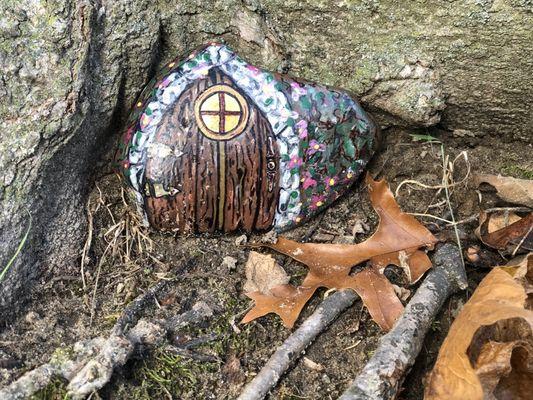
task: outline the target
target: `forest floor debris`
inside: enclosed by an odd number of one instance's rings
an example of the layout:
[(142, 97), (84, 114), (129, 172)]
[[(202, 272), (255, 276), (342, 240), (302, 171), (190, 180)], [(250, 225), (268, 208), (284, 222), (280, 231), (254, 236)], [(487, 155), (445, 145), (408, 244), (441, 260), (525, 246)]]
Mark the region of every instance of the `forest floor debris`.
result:
[[(108, 244), (104, 234), (125, 216), (120, 187), (112, 174), (97, 180), (103, 200), (115, 218), (114, 223), (107, 208), (102, 206), (93, 215), (93, 236), (84, 263), (86, 290), (76, 270), (54, 271), (37, 290), (27, 312), (9, 326), (2, 326), (0, 334), (0, 387), (4, 387), (27, 371), (46, 363), (55, 351), (71, 348), (75, 342), (101, 336), (107, 337), (126, 305), (162, 279), (179, 277), (157, 297), (158, 302), (142, 313), (150, 320), (164, 320), (188, 310), (196, 302), (203, 299), (220, 307), (209, 322), (186, 328), (176, 337), (170, 338), (173, 346), (213, 334), (213, 339), (190, 349), (196, 353), (217, 358), (222, 362), (199, 361), (176, 353), (166, 346), (158, 347), (139, 356), (135, 354), (98, 394), (103, 399), (157, 399), (236, 398), (244, 386), (265, 364), (272, 353), (290, 334), (275, 317), (269, 316), (245, 325), (238, 324), (251, 302), (242, 293), (249, 250), (240, 246), (248, 242), (261, 241), (261, 235), (226, 235), (211, 237), (175, 237), (150, 232), (153, 248), (139, 253), (137, 246), (130, 246), (130, 262), (114, 256), (110, 248), (101, 266), (92, 319), (90, 310), (99, 262)], [(323, 366), (324, 370), (307, 368), (302, 358), (295, 361), (268, 395), (270, 399), (339, 397), (371, 357), (383, 334), (360, 303), (357, 301), (306, 349), (306, 357)], [(478, 245), (478, 261), (465, 260), (470, 284), (467, 291), (452, 296), (431, 326), (418, 359), (403, 385), (402, 397), (408, 400), (420, 399), (426, 373), (432, 368), (439, 347), (458, 309), (465, 303), (490, 266), (504, 264), (508, 256), (483, 245), (473, 233), (480, 211), (511, 208), (518, 213), (531, 210), (501, 200), (493, 188), (457, 185), (450, 191), (457, 224), (465, 250)], [(438, 145), (413, 141), (408, 132), (392, 129), (385, 133), (386, 145), (370, 167), (371, 174), (385, 177), (393, 190), (407, 178), (432, 186), (442, 184), (442, 156)], [(283, 235), (295, 241), (316, 241), (314, 235), (321, 233), (326, 243), (361, 243), (375, 230), (378, 222), (362, 186), (356, 186), (346, 196), (308, 223)], [(452, 138), (448, 132), (430, 131), (431, 135), (443, 142), (452, 159), (466, 149), (472, 172), (512, 174), (516, 178), (529, 179), (533, 170), (527, 146), (516, 143), (504, 143), (497, 137), (473, 138)], [(411, 185), (404, 185), (397, 200), (402, 209), (421, 214), (427, 213), (450, 222), (450, 216), (445, 203), (435, 199), (435, 190), (417, 190)], [(275, 254), (274, 259), (291, 277), (291, 284), (299, 284), (308, 271), (304, 266)], [(429, 217), (419, 217), (434, 234), (444, 240), (456, 240), (451, 224)], [(36, 397), (47, 400), (63, 398), (66, 393), (66, 382), (55, 378)], [(296, 326), (306, 319), (320, 303), (323, 291), (319, 290), (296, 322)], [(384, 273), (395, 285), (402, 286), (407, 283), (399, 269), (390, 266)], [(452, 173), (457, 182), (467, 173), (463, 162), (457, 162)], [(91, 202), (93, 212), (98, 203), (100, 195), (95, 187)], [(354, 229), (358, 221), (364, 222), (363, 228)], [(223, 262), (224, 257), (231, 257), (235, 262)], [(119, 238), (124, 243), (126, 236), (123, 230)]]
[(467, 288), (468, 284), (459, 249), (454, 244), (446, 243), (437, 249), (432, 260), (434, 265), (407, 305), (404, 312), (391, 331), (382, 337), (377, 348), (370, 359), (348, 388), (338, 400), (355, 400), (362, 399), (385, 400), (396, 398), (406, 374), (412, 366), (422, 347), (425, 337), (441, 307), (451, 294)]

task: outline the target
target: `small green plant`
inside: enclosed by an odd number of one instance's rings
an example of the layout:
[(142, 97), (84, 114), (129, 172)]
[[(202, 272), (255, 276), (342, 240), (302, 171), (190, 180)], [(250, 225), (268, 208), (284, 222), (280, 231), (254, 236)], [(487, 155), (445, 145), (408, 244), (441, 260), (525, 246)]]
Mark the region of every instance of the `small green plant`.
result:
[(413, 141), (417, 142), (436, 143), (442, 143), (438, 139), (430, 135), (416, 134), (410, 134), (410, 137), (411, 135)]
[(30, 231), (32, 226), (32, 218), (30, 213), (28, 211), (29, 218), (29, 222), (28, 227), (14, 254), (8, 262), (3, 268), (1, 272), (0, 273), (0, 282), (3, 282), (2, 281), (14, 262), (16, 258), (20, 253), (27, 240)]

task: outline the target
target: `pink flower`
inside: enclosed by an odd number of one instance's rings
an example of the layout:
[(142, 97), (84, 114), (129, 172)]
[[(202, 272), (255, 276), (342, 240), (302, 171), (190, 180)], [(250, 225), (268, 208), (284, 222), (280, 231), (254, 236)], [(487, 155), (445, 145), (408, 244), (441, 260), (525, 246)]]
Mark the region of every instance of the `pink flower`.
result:
[(298, 83), (297, 82), (293, 82), (291, 83), (292, 91), (291, 96), (294, 101), (298, 101), (298, 99), (302, 96), (306, 94), (306, 90)]
[(325, 196), (321, 195), (313, 195), (311, 200), (311, 204), (310, 208), (314, 210), (320, 207), (324, 204)]
[(314, 139), (310, 141), (308, 151), (307, 149), (307, 154), (310, 155), (314, 154), (318, 151), (323, 152), (325, 149), (325, 144), (320, 143)]
[(303, 162), (302, 158), (301, 158), (296, 155), (296, 156), (291, 157), (289, 163), (289, 168), (291, 168), (300, 167), (303, 163)]
[(256, 75), (261, 71), (256, 67), (251, 65), (247, 65), (247, 68), (255, 75)]
[(160, 90), (161, 89), (162, 89), (168, 86), (170, 82), (171, 81), (167, 78), (169, 77), (165, 77), (159, 84), (158, 86)]
[(300, 120), (297, 124), (296, 122), (296, 126), (298, 130), (298, 135), (300, 139), (304, 139), (307, 138), (308, 134), (308, 132), (307, 128), (308, 124), (307, 121), (303, 120)]
[(323, 180), (327, 188), (334, 186), (338, 181), (338, 177), (334, 176), (335, 177), (327, 177)]
[(310, 187), (316, 187), (317, 183), (317, 181), (313, 179), (310, 173), (306, 171), (304, 176), (301, 180), (302, 184), (304, 190)]

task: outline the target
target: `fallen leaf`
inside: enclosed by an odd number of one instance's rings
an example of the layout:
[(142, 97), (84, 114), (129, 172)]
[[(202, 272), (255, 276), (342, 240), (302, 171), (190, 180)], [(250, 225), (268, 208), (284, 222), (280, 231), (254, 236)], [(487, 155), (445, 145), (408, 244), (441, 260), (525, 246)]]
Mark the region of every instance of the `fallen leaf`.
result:
[(488, 183), (496, 189), (500, 198), (508, 202), (533, 207), (533, 180), (528, 180), (509, 177), (486, 174), (476, 174), (473, 179), (476, 186), (478, 186), (482, 183)]
[(435, 365), (426, 384), (425, 399), (467, 399), (471, 400), (500, 398), (521, 400), (531, 398), (533, 354), (531, 350), (533, 343), (533, 310), (525, 308), (527, 296), (525, 287), (530, 285), (533, 272), (533, 254), (529, 254), (520, 264), (507, 267), (496, 267), (483, 279), (452, 325), (447, 337), (442, 345)]
[(258, 291), (265, 294), (271, 294), (271, 288), (288, 283), (290, 279), (282, 267), (278, 265), (272, 256), (263, 254), (251, 250), (245, 267), (246, 277), (247, 278), (243, 289), (247, 292), (254, 292)]
[[(288, 328), (292, 327), (303, 307), (319, 287), (342, 289), (353, 289), (358, 293), (373, 318), (383, 330), (389, 330), (403, 310), (403, 306), (395, 293), (393, 286), (382, 273), (385, 267), (390, 264), (404, 266), (407, 271), (410, 282), (418, 280), (431, 265), (428, 256), (418, 248), (431, 246), (438, 241), (431, 233), (412, 216), (401, 212), (386, 182), (373, 180), (367, 175), (366, 183), (369, 189), (371, 202), (380, 218), (379, 226), (373, 235), (364, 242), (357, 244), (300, 243), (281, 237), (274, 243), (261, 243), (256, 246), (269, 247), (293, 258), (309, 267), (309, 272), (299, 287), (284, 285), (271, 289), (271, 295), (258, 291), (245, 294), (255, 301), (255, 305), (246, 315), (242, 322), (247, 322), (269, 313), (277, 313)], [(349, 274), (354, 265), (370, 260), (371, 266), (353, 275)]]
[(528, 250), (533, 250), (533, 213), (530, 213), (526, 216), (522, 218), (513, 213), (497, 212), (490, 214), (481, 211), (480, 216), (480, 223), (475, 232), (478, 238), (487, 246), (500, 250), (507, 250), (510, 254), (518, 247)]

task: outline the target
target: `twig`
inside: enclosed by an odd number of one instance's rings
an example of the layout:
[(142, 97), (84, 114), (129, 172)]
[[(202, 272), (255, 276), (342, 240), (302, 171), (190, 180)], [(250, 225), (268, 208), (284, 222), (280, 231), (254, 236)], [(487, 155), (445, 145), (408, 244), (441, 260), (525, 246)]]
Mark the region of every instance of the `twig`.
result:
[(87, 362), (89, 358), (97, 354), (105, 340), (101, 338), (98, 338), (87, 341), (83, 341), (77, 342), (74, 346), (73, 352), (67, 356), (67, 352), (61, 351), (56, 351), (49, 362), (38, 367), (26, 373), (16, 381), (4, 388), (0, 389), (0, 398), (3, 400), (15, 400), (28, 399), (38, 391), (43, 389), (51, 382), (54, 377), (61, 377), (68, 380)]
[(267, 363), (253, 380), (246, 385), (238, 400), (252, 400), (263, 399), (269, 391), (276, 385), (280, 378), (294, 360), (298, 359), (307, 346), (334, 320), (346, 309), (352, 305), (359, 296), (351, 290), (344, 290), (335, 293), (327, 297), (319, 306), (315, 311), (296, 331), (291, 334), (275, 352)]
[(521, 240), (513, 251), (511, 256), (514, 257), (527, 238), (528, 238), (533, 229), (533, 224), (522, 238)]
[(439, 221), (447, 223), (449, 225), (451, 225), (458, 224), (451, 221), (434, 215), (425, 213), (406, 213), (413, 216), (414, 216), (431, 218)]
[(452, 244), (445, 244), (437, 250), (433, 259), (435, 266), (429, 273), (407, 306), (403, 314), (390, 332), (381, 338), (380, 344), (370, 360), (339, 400), (375, 400), (395, 398), (406, 373), (413, 364), (422, 347), (424, 338), (434, 319), (445, 300), (453, 293), (467, 287), (466, 274), (461, 262), (462, 255), (456, 246)]
[(115, 335), (122, 335), (127, 329), (135, 324), (139, 318), (139, 314), (146, 308), (150, 301), (154, 300), (156, 298), (156, 294), (164, 290), (173, 280), (161, 280), (150, 288), (144, 293), (136, 298), (128, 304), (115, 324), (111, 332)]
[[(478, 219), (480, 214), (477, 213), (466, 218), (462, 220), (454, 222), (431, 214), (425, 213), (406, 213), (414, 216), (425, 217), (435, 219), (448, 224), (449, 225), (459, 225), (467, 223), (472, 222)], [(527, 207), (498, 207), (494, 208), (490, 208), (483, 211), (486, 213), (490, 213), (502, 211), (527, 212), (531, 211), (531, 209)], [(445, 205), (447, 200), (444, 200)]]
[[(483, 211), (488, 214), (490, 213), (502, 211), (526, 212), (532, 211), (531, 210), (531, 208), (527, 207), (497, 207), (493, 208), (490, 208)], [(478, 219), (480, 214), (478, 213), (475, 214), (457, 222), (456, 221), (456, 225), (467, 223), (474, 221)]]

